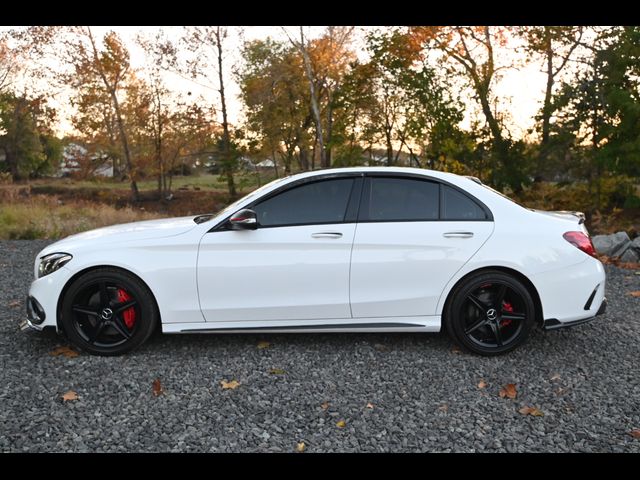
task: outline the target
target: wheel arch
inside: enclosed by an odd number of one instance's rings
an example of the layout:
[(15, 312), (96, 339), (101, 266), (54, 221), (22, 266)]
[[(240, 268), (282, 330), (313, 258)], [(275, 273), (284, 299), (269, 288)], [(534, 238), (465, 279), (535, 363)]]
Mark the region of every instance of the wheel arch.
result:
[(443, 305), (442, 314), (444, 316), (450, 301), (452, 300), (453, 294), (459, 285), (471, 276), (479, 273), (483, 273), (489, 271), (498, 271), (515, 277), (523, 283), (531, 295), (534, 302), (535, 310), (535, 320), (538, 325), (542, 326), (543, 322), (543, 309), (539, 293), (534, 285), (527, 276), (512, 268), (503, 266), (485, 266), (471, 271), (467, 273), (456, 282), (449, 290), (445, 301)]
[(106, 264), (102, 265), (95, 265), (84, 268), (76, 273), (67, 280), (58, 297), (56, 308), (56, 330), (64, 332), (63, 326), (61, 320), (61, 312), (63, 300), (67, 291), (74, 281), (81, 276), (91, 271), (102, 269), (117, 270), (124, 272), (136, 278), (149, 292), (153, 300), (157, 315), (158, 323), (157, 327), (161, 328), (161, 314), (156, 297), (153, 291), (145, 281), (140, 276), (128, 269), (122, 267)]

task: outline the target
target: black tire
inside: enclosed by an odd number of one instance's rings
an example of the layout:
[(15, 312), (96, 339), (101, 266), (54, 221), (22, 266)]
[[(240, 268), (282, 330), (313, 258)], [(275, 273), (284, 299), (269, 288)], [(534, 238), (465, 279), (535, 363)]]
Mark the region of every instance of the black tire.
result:
[(493, 270), (480, 272), (469, 277), (455, 287), (445, 309), (443, 322), (446, 330), (455, 343), (467, 350), (477, 354), (488, 356), (504, 354), (516, 348), (526, 340), (535, 322), (535, 305), (531, 295), (526, 286), (518, 279), (503, 272)]
[(123, 354), (140, 346), (151, 336), (158, 321), (158, 314), (155, 301), (149, 289), (135, 276), (123, 270), (111, 268), (100, 268), (86, 273), (74, 280), (65, 293), (61, 308), (61, 322), (67, 337), (76, 346), (92, 354), (110, 356)]

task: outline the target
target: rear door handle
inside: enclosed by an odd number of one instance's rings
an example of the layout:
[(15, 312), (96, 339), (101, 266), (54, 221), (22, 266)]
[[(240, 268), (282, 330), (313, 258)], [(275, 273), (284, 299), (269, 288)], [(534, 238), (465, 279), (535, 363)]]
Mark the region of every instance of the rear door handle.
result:
[(338, 232), (318, 232), (311, 234), (312, 238), (333, 238), (337, 239), (342, 237), (342, 233)]
[(452, 231), (454, 232), (449, 232), (443, 233), (443, 236), (447, 238), (469, 238), (473, 237), (474, 233), (473, 232), (463, 231)]

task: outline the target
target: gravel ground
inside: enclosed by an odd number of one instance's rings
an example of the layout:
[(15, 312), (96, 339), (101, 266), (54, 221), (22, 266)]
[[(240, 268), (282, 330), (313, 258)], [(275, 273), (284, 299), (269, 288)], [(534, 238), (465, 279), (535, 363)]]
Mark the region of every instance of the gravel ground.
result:
[[(629, 433), (640, 426), (640, 373), (638, 369), (640, 330), (640, 300), (626, 293), (640, 288), (640, 274), (607, 266), (609, 311), (595, 321), (572, 329), (547, 333), (537, 330), (527, 344), (509, 355), (497, 358), (483, 358), (458, 352), (444, 334), (156, 335), (139, 350), (119, 358), (94, 357), (84, 354), (71, 359), (49, 353), (66, 342), (54, 334), (17, 331), (24, 311), (24, 301), (32, 276), (32, 262), (44, 241), (0, 241), (0, 361), (0, 451), (114, 451), (294, 452), (299, 441), (305, 443), (306, 452), (388, 452), (392, 451), (467, 452), (640, 452), (640, 441)], [(499, 391), (506, 383), (516, 384), (517, 398), (500, 398)], [(523, 415), (517, 411), (526, 406), (539, 408), (545, 416)], [(159, 378), (165, 393), (155, 397), (152, 388), (153, 381)], [(71, 389), (79, 394), (76, 401), (63, 402), (61, 396)], [(241, 382), (237, 389), (221, 389), (220, 380)], [(258, 349), (259, 341), (271, 342), (268, 348)]]

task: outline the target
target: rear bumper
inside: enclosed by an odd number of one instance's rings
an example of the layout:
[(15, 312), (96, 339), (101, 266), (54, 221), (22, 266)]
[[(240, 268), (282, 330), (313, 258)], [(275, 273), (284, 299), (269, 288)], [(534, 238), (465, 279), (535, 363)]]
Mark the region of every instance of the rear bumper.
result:
[(607, 304), (607, 300), (608, 299), (604, 298), (595, 316), (583, 319), (566, 322), (561, 322), (557, 319), (553, 318), (544, 320), (543, 327), (546, 330), (554, 330), (562, 328), (566, 328), (578, 325), (589, 322), (593, 320), (598, 316), (604, 314), (606, 311)]
[(534, 275), (529, 277), (538, 292), (541, 302), (545, 328), (559, 328), (563, 325), (572, 326), (594, 318), (599, 314), (604, 302), (606, 281), (605, 271), (600, 261), (590, 257), (584, 261), (575, 265)]

